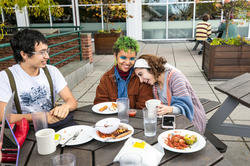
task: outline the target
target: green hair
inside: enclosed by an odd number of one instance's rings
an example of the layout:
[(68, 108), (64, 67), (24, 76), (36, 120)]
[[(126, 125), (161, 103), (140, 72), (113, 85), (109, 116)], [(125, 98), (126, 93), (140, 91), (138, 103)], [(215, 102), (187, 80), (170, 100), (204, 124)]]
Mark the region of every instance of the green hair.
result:
[(121, 36), (123, 37), (119, 37), (115, 43), (113, 47), (113, 49), (116, 56), (121, 50), (125, 50), (123, 51), (128, 52), (128, 50), (134, 51), (134, 52), (138, 53), (139, 51), (139, 46), (136, 40), (135, 40), (131, 38), (126, 36)]

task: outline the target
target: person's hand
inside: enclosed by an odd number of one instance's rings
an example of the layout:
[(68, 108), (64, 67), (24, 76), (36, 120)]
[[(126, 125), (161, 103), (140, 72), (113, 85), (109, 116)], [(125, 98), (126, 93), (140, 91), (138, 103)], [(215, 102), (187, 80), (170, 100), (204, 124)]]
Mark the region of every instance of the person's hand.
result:
[(61, 120), (62, 119), (60, 119), (55, 116), (54, 116), (49, 112), (47, 112), (47, 118), (48, 124), (52, 124), (57, 122)]
[(158, 108), (157, 115), (160, 116), (174, 112), (173, 111), (173, 107), (172, 106), (168, 106), (163, 104), (159, 104), (161, 105), (158, 105)]
[(69, 110), (70, 106), (66, 104), (62, 104), (62, 105), (56, 107), (50, 111), (50, 114), (60, 119), (65, 119), (69, 113)]

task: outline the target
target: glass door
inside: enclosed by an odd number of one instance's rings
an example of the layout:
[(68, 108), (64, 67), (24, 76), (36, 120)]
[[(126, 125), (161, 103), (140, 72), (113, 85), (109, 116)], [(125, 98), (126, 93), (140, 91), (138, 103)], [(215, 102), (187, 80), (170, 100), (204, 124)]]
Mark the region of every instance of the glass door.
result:
[(166, 0), (144, 0), (143, 4), (142, 5), (142, 39), (166, 39), (166, 10), (167, 12), (166, 5)]
[(170, 3), (169, 3), (167, 7), (168, 9), (167, 35), (167, 39), (188, 39), (192, 38), (193, 28), (193, 12), (194, 4), (192, 3), (172, 2)]

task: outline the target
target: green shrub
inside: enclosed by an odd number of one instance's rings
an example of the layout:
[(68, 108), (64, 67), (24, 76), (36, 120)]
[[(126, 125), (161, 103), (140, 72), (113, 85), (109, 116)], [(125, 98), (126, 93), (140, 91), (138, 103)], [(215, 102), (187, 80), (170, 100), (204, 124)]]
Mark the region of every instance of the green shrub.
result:
[(235, 38), (229, 38), (225, 39), (219, 38), (214, 38), (210, 44), (211, 45), (233, 45), (238, 46), (243, 45), (245, 44), (250, 45), (250, 41), (248, 40), (244, 37), (241, 37), (239, 36)]

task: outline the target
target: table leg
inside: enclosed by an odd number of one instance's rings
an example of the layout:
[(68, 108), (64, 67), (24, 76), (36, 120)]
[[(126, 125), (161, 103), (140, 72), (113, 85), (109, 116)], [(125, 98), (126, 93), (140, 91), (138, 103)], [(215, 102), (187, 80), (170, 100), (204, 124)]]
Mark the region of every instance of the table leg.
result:
[(234, 109), (238, 106), (239, 102), (235, 99), (231, 97), (227, 97), (227, 98), (220, 107), (213, 115), (208, 121), (205, 134), (204, 134), (213, 145), (222, 153), (226, 151), (227, 147), (224, 143), (217, 138), (213, 133), (228, 135), (237, 136), (243, 136), (250, 137), (250, 132), (249, 134), (250, 128), (250, 126), (244, 125), (231, 124), (227, 123), (223, 123), (228, 116), (232, 113)]
[(220, 140), (213, 134), (209, 131), (207, 129), (204, 134), (205, 137), (214, 145), (216, 149), (222, 153), (226, 152), (227, 148), (227, 145), (225, 144)]
[(237, 106), (239, 103), (239, 102), (231, 97), (227, 97), (227, 98), (219, 108), (208, 121), (207, 128), (210, 130), (214, 130), (212, 129), (216, 128), (224, 122), (226, 118), (230, 115)]
[(211, 131), (213, 133), (228, 135), (237, 136), (250, 137), (250, 126), (248, 125), (244, 125), (227, 123), (223, 123), (228, 116), (230, 115), (239, 103), (238, 100), (235, 99), (231, 97), (228, 97), (221, 106), (208, 121), (207, 128), (207, 130)]

